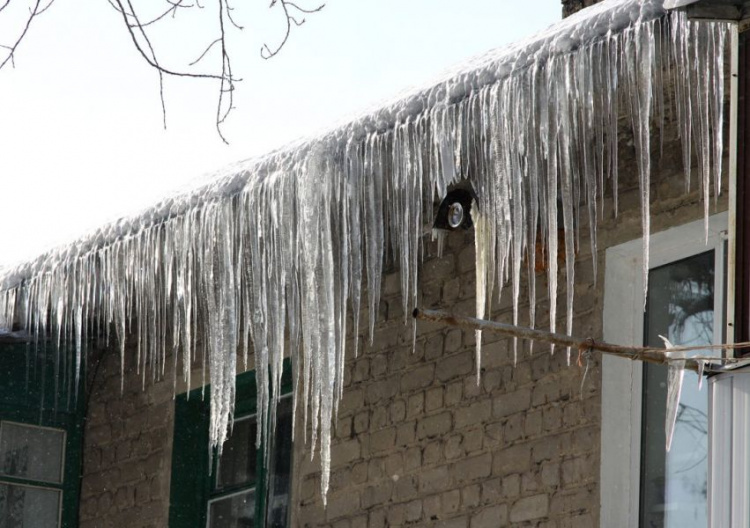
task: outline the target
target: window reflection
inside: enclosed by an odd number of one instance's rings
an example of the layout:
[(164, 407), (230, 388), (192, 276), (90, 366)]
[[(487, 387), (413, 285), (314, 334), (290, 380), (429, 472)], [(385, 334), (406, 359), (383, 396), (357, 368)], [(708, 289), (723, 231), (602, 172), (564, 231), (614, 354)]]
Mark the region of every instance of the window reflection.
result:
[(64, 430), (3, 421), (0, 424), (0, 528), (57, 528), (60, 524), (60, 513), (63, 477), (63, 466), (66, 434)]
[[(640, 525), (645, 528), (677, 527), (682, 528), (703, 527), (707, 526), (707, 446), (708, 440), (707, 391), (698, 391), (698, 378), (694, 372), (686, 372), (678, 410), (673, 443), (669, 454), (665, 450), (665, 434), (664, 429), (667, 387), (667, 367), (659, 365), (644, 365), (644, 384), (641, 475)], [(660, 335), (667, 337), (675, 345), (693, 346), (713, 343), (714, 325), (714, 252), (711, 251), (651, 270), (649, 278), (649, 288), (644, 325), (645, 345), (663, 347)]]
[(20, 485), (0, 484), (0, 525), (4, 528), (22, 528), (26, 527), (47, 528), (55, 528), (59, 527), (60, 504), (61, 490), (56, 490)]
[(286, 397), (281, 399), (277, 408), (277, 426), (274, 443), (274, 449), (270, 473), (267, 526), (275, 528), (287, 527), (290, 499), (291, 468), (292, 458), (292, 397)]
[(0, 475), (54, 483), (62, 483), (63, 452), (65, 441), (65, 432), (57, 429), (38, 427), (4, 421), (0, 425)]
[(223, 451), (218, 463), (217, 473), (215, 486), (216, 490), (221, 490), (254, 483), (256, 479), (257, 452), (256, 447), (257, 424), (255, 416), (251, 416), (235, 420), (231, 434), (223, 447)]
[[(272, 438), (272, 448), (269, 454), (269, 465), (264, 467), (264, 451), (256, 447), (256, 436), (258, 428), (256, 415), (237, 418), (220, 457), (216, 461), (216, 469), (208, 507), (208, 528), (269, 526), (275, 528), (283, 528), (287, 526), (289, 514), (292, 454), (292, 399), (289, 395), (281, 398), (276, 411), (276, 428)], [(267, 493), (256, 493), (256, 489), (263, 489)]]
[(254, 524), (255, 502), (255, 491), (252, 489), (211, 501), (209, 504), (209, 513), (208, 528), (253, 528)]

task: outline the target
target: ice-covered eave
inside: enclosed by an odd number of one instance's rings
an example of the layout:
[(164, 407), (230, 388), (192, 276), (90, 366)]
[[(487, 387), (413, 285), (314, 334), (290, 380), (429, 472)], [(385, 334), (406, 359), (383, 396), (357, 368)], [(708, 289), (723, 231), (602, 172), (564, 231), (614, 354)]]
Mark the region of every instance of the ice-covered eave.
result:
[(227, 166), (213, 176), (211, 183), (179, 195), (168, 197), (135, 216), (121, 219), (84, 236), (70, 244), (56, 248), (32, 260), (8, 269), (0, 269), (0, 291), (17, 287), (25, 279), (48, 271), (61, 263), (106, 246), (117, 240), (138, 235), (141, 231), (207, 203), (231, 196), (275, 171), (289, 169), (305, 157), (311, 149), (341, 150), (346, 143), (361, 141), (371, 133), (389, 133), (399, 124), (430, 112), (434, 108), (455, 104), (468, 96), (534, 63), (543, 62), (553, 55), (565, 54), (584, 46), (589, 46), (599, 38), (618, 33), (632, 26), (634, 22), (646, 22), (666, 15), (661, 0), (609, 0), (594, 5), (573, 15), (526, 39), (476, 57), (449, 70), (424, 86), (406, 90), (390, 101), (364, 112), (358, 117), (317, 136), (299, 140), (269, 154)]

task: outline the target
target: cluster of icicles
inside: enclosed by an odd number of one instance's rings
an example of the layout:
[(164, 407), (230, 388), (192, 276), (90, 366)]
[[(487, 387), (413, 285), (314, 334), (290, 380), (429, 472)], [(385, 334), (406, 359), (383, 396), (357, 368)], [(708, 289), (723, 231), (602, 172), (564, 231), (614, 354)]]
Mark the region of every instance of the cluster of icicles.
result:
[[(495, 286), (509, 284), (517, 323), (522, 267), (527, 255), (530, 325), (535, 325), (535, 242), (539, 236), (547, 255), (558, 255), (558, 229), (563, 228), (567, 301), (566, 332), (572, 330), (575, 255), (581, 214), (587, 214), (592, 250), (596, 255), (596, 223), (602, 211), (605, 185), (612, 189), (616, 209), (620, 115), (630, 118), (639, 170), (645, 254), (644, 280), (648, 271), (649, 181), (653, 130), (669, 119), (676, 121), (684, 152), (686, 187), (690, 185), (691, 161), (696, 157), (707, 208), (710, 186), (718, 195), (721, 172), (726, 24), (690, 22), (681, 14), (665, 16), (660, 3), (614, 0), (595, 6), (600, 21), (586, 29), (587, 19), (562, 21), (575, 31), (590, 31), (566, 49), (558, 37), (537, 39), (535, 46), (519, 48), (483, 65), (481, 71), (404, 102), (392, 123), (360, 121), (322, 139), (262, 159), (223, 183), (126, 224), (120, 224), (7, 275), (0, 297), (0, 328), (18, 323), (51, 350), (67, 350), (76, 384), (93, 337), (118, 343), (122, 365), (137, 365), (144, 378), (180, 377), (188, 384), (196, 361), (210, 374), (211, 444), (221, 446), (232, 423), (237, 362), (254, 356), (258, 395), (259, 442), (272, 432), (284, 356), (292, 359), (295, 412), (303, 412), (312, 452), (320, 451), (323, 497), (329, 486), (331, 428), (343, 390), (346, 336), (359, 336), (361, 306), (366, 304), (370, 337), (376, 321), (386, 245), (390, 246), (400, 272), (405, 314), (417, 303), (419, 266), (425, 229), (433, 220), (434, 203), (458, 180), (468, 179), (477, 193), (477, 316), (485, 316)], [(548, 258), (550, 329), (555, 330), (558, 283), (557, 258)], [(138, 352), (126, 355), (126, 335)], [(445, 93), (443, 100), (431, 101), (435, 93)]]

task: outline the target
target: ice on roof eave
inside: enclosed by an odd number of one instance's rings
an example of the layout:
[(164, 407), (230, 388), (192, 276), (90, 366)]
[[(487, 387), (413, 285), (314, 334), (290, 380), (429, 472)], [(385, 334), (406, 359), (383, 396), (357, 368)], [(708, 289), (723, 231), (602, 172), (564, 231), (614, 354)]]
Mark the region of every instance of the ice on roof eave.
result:
[(492, 84), (533, 63), (546, 60), (549, 56), (567, 53), (609, 34), (623, 31), (637, 21), (646, 21), (661, 17), (666, 13), (662, 0), (606, 0), (578, 12), (571, 16), (528, 38), (468, 60), (447, 71), (426, 85), (405, 90), (391, 101), (365, 112), (344, 124), (318, 136), (299, 140), (271, 153), (230, 165), (216, 172), (212, 182), (189, 192), (162, 200), (140, 214), (108, 224), (68, 245), (52, 250), (30, 261), (8, 270), (0, 271), (0, 289), (11, 289), (28, 277), (53, 265), (108, 245), (118, 239), (134, 236), (143, 229), (151, 227), (203, 204), (237, 193), (255, 181), (296, 162), (312, 148), (337, 148), (351, 141), (359, 141), (369, 133), (391, 131), (396, 124), (429, 112), (433, 108), (458, 102), (474, 91)]

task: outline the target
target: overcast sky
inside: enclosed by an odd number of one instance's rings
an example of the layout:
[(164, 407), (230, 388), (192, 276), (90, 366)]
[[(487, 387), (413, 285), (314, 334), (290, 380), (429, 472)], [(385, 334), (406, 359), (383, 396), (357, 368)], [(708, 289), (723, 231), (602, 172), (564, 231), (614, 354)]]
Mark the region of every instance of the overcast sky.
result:
[[(236, 4), (235, 17), (246, 29), (230, 41), (235, 74), (245, 80), (237, 86), (236, 108), (223, 130), (231, 145), (223, 144), (214, 127), (217, 86), (209, 81), (166, 79), (167, 129), (163, 127), (157, 75), (136, 52), (119, 16), (105, 0), (57, 0), (50, 9), (35, 21), (15, 57), (15, 68), (0, 69), (0, 264), (11, 265), (78, 237), (103, 224), (137, 212), (169, 194), (183, 190), (229, 163), (262, 154), (302, 136), (312, 135), (412, 86), (423, 84), (447, 68), (470, 57), (531, 35), (560, 19), (560, 0), (329, 0), (321, 13), (308, 16), (306, 25), (294, 29), (285, 48), (273, 60), (263, 60), (258, 53), (263, 41), (272, 46), (284, 35), (283, 16), (279, 9), (269, 10), (267, 0)], [(213, 36), (209, 9), (165, 20), (154, 37), (163, 62), (178, 69), (197, 56)], [(7, 44), (20, 29), (21, 18), (7, 11), (0, 14), (0, 44)], [(313, 7), (311, 0), (297, 0), (302, 6)], [(14, 6), (27, 9), (22, 0)]]

